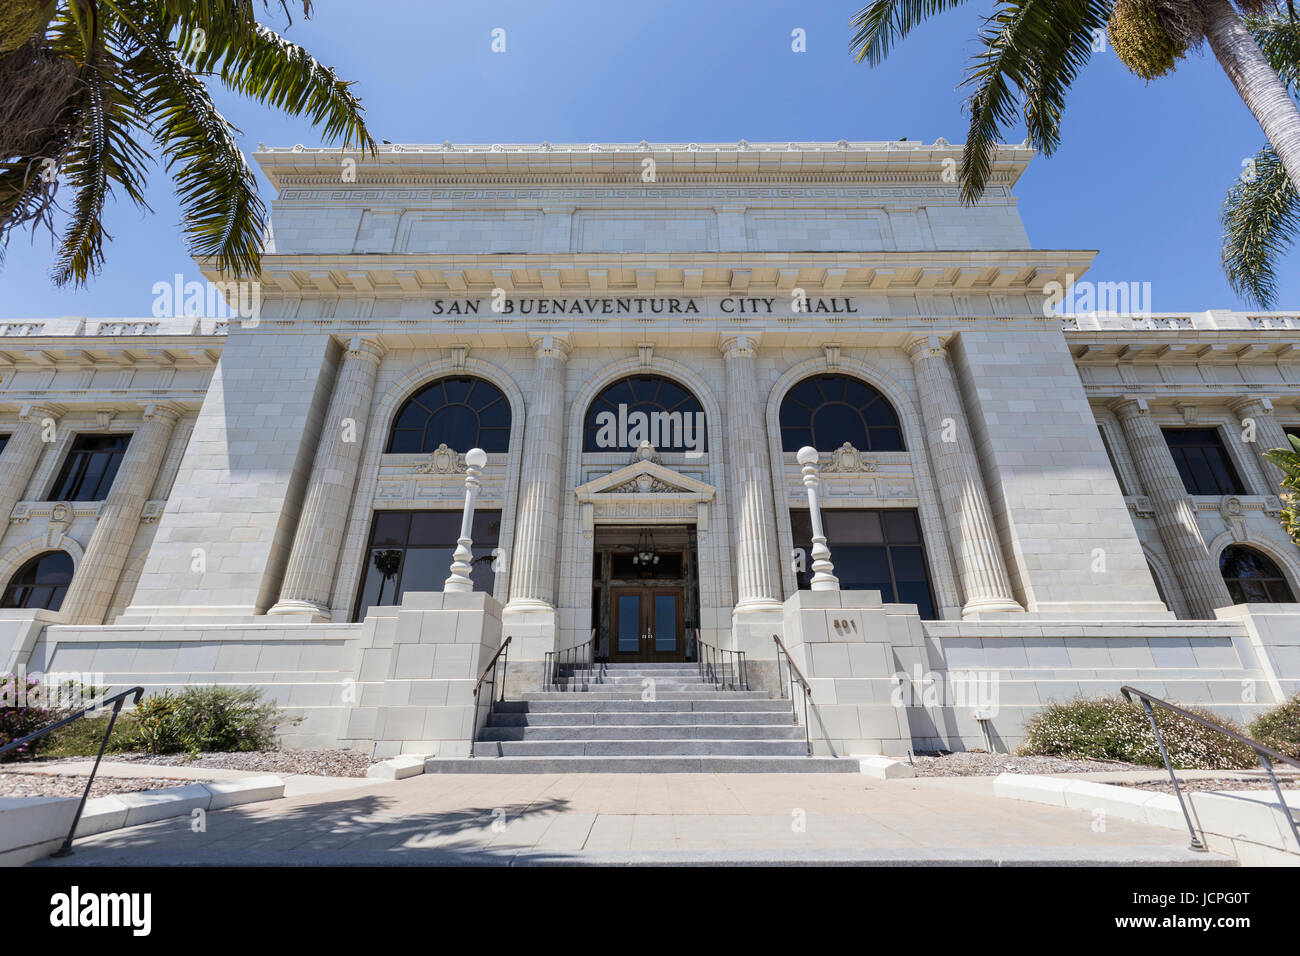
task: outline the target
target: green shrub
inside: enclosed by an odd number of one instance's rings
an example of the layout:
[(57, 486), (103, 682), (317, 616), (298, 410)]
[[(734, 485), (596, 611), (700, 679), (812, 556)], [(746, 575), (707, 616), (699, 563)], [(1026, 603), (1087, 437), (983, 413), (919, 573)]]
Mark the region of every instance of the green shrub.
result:
[(135, 731), (131, 740), (132, 746), (151, 753), (248, 751), (270, 749), (274, 746), (276, 729), (282, 718), (275, 704), (261, 701), (261, 690), (249, 688), (211, 687), (190, 687), (177, 694), (167, 692), (144, 699), (134, 711)]
[(1259, 716), (1250, 725), (1250, 736), (1262, 743), (1294, 759), (1300, 759), (1300, 693), (1296, 696)]
[[(41, 749), (40, 756), (44, 758), (58, 758), (84, 756), (94, 756), (98, 754), (110, 717), (106, 714), (102, 716), (87, 716), (50, 733), (46, 738), (50, 742)], [(119, 753), (132, 749), (132, 739), (135, 731), (134, 722), (130, 714), (124, 711), (115, 720), (113, 731), (105, 750), (106, 754)]]
[[(1018, 751), (1023, 755), (1049, 755), (1075, 759), (1086, 758), (1119, 761), (1145, 766), (1164, 766), (1146, 711), (1139, 702), (1129, 703), (1120, 698), (1102, 697), (1098, 698), (1079, 698), (1050, 705), (1027, 722), (1024, 742)], [(1173, 766), (1182, 769), (1240, 769), (1259, 766), (1253, 750), (1193, 721), (1156, 708), (1156, 720)], [(1242, 734), (1241, 728), (1226, 718), (1194, 707), (1183, 708)]]

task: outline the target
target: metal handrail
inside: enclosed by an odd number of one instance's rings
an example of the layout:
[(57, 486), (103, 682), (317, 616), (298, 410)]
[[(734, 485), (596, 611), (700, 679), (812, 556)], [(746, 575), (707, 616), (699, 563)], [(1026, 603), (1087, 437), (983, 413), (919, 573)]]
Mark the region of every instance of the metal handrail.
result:
[(1292, 809), (1285, 800), (1273, 769), (1273, 761), (1278, 760), (1300, 769), (1300, 760), (1292, 758), (1251, 738), (1231, 730), (1217, 723), (1132, 687), (1126, 685), (1121, 687), (1121, 692), (1127, 701), (1132, 702), (1132, 695), (1138, 696), (1148, 717), (1191, 837), (1192, 850), (1207, 851), (1206, 847), (1197, 836), (1151, 705), (1156, 704), (1184, 718), (1211, 729), (1237, 742), (1249, 746), (1254, 750), (1271, 782), (1283, 813), (1300, 847), (1300, 833)]
[[(474, 686), (472, 693), (474, 700), (474, 715), (469, 742), (469, 757), (474, 758), (474, 746), (479, 729), (480, 691), (485, 682), (492, 686), (492, 692), (489, 696), (488, 721), (490, 719), (492, 706), (494, 702), (497, 679), (497, 664), (504, 654), (503, 668), (508, 669), (508, 649), (513, 637), (508, 635), (501, 646), (492, 657)], [(505, 682), (504, 677), (501, 681), (501, 691), (500, 700), (505, 700)], [(491, 681), (487, 680), (491, 673)]]
[[(698, 628), (694, 632), (697, 651), (697, 670), (701, 677), (719, 687), (729, 687), (733, 690), (749, 688), (747, 676), (747, 659), (744, 651), (721, 648), (703, 641)], [(725, 669), (725, 679), (720, 667)]]
[(808, 716), (808, 704), (812, 694), (812, 689), (795, 664), (788, 650), (778, 636), (774, 634), (773, 638), (777, 648), (778, 682), (780, 696), (784, 698), (785, 683), (781, 669), (781, 660), (783, 655), (790, 670), (790, 682), (791, 691), (790, 695), (793, 722), (798, 723), (798, 715), (794, 695), (794, 689), (796, 678), (803, 692), (805, 737), (809, 756), (813, 754)]
[(111, 703), (113, 707), (104, 736), (70, 828), (60, 848), (54, 853), (53, 857), (65, 857), (72, 854), (71, 846), (98, 769), (117, 719), (127, 696), (134, 696), (133, 705), (139, 705), (144, 693), (143, 687), (137, 686), (103, 699), (97, 703), (36, 732), (0, 747), (0, 755), (95, 712), (99, 711)]
[[(606, 659), (597, 657), (595, 653), (596, 628), (592, 628), (588, 641), (570, 648), (564, 648), (558, 651), (549, 651), (544, 654), (545, 661), (543, 686), (554, 686), (562, 690), (566, 690), (578, 682), (570, 680), (580, 672), (585, 675), (594, 673), (594, 681), (602, 684), (607, 673)], [(584, 677), (582, 684), (584, 691), (592, 678)], [(561, 684), (561, 674), (565, 678)]]

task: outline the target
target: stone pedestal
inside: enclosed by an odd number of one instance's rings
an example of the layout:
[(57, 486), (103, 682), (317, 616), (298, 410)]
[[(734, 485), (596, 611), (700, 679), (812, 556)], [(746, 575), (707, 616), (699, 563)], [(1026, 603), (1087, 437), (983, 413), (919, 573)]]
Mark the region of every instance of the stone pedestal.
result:
[[(405, 753), (426, 753), (444, 757), (467, 757), (476, 716), (472, 688), (501, 644), (501, 605), (486, 593), (417, 592), (405, 595), (397, 611), (395, 628), (390, 629), (392, 643), (373, 725), (374, 754), (380, 758)], [(485, 684), (481, 692), (480, 724), (486, 719), (491, 689)], [(382, 657), (383, 647), (373, 647), (371, 657)]]
[[(881, 754), (904, 757), (913, 746), (906, 701), (896, 693), (898, 676), (924, 666), (924, 640), (919, 617), (912, 605), (883, 605), (879, 591), (799, 591), (783, 604), (785, 643), (795, 663), (813, 689), (808, 711), (809, 727), (815, 753), (841, 756)], [(803, 704), (798, 689), (794, 690), (796, 707), (802, 721)], [(785, 694), (790, 695), (787, 670)]]

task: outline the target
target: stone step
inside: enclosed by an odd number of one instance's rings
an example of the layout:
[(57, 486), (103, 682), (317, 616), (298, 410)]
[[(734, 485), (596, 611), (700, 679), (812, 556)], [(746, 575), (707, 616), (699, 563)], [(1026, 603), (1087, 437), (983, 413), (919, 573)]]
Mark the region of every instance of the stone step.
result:
[(796, 756), (788, 757), (733, 756), (694, 756), (518, 757), (432, 758), (425, 763), (426, 773), (766, 773), (820, 773), (831, 772), (860, 773), (859, 762), (852, 758)]
[[(652, 689), (656, 695), (671, 693), (682, 693), (713, 696), (735, 693), (757, 693), (741, 689), (734, 691), (728, 688), (721, 688), (716, 685), (698, 682), (671, 682), (656, 679), (651, 683), (640, 681), (592, 683), (576, 682), (570, 685), (548, 685), (540, 690), (529, 693), (556, 694), (616, 694), (640, 698), (642, 693)], [(757, 692), (762, 696), (770, 696), (765, 693)]]
[(791, 703), (787, 700), (768, 698), (738, 698), (734, 696), (702, 699), (693, 698), (660, 699), (653, 701), (641, 701), (637, 698), (596, 698), (589, 694), (559, 694), (535, 699), (498, 701), (494, 706), (494, 713), (619, 712), (637, 711), (646, 713), (669, 712), (746, 712), (791, 713)]
[(805, 740), (749, 740), (715, 739), (689, 740), (670, 739), (630, 740), (579, 739), (569, 740), (477, 741), (472, 749), (476, 757), (547, 756), (719, 756), (723, 755), (768, 756), (795, 756), (808, 754)]
[(636, 711), (620, 710), (493, 713), (489, 724), (496, 727), (548, 727), (553, 726), (576, 727), (632, 726), (645, 725), (708, 725), (763, 726), (794, 725), (789, 708), (778, 711)]
[(571, 740), (761, 740), (805, 740), (802, 728), (791, 723), (766, 724), (685, 724), (595, 725), (525, 726), (495, 725), (482, 728), (477, 738), (481, 741), (548, 741)]

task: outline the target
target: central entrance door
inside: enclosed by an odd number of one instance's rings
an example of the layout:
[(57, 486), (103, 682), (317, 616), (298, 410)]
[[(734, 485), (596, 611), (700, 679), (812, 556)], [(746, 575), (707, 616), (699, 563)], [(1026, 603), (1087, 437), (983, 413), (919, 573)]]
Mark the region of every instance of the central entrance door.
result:
[(597, 636), (597, 654), (613, 662), (693, 661), (695, 657), (695, 629), (699, 627), (698, 578), (696, 570), (696, 539), (693, 527), (656, 525), (650, 527), (622, 526), (598, 526), (595, 531), (592, 591), (592, 626)]
[(613, 605), (611, 661), (680, 661), (684, 654), (684, 589), (680, 587), (633, 587), (611, 589)]

